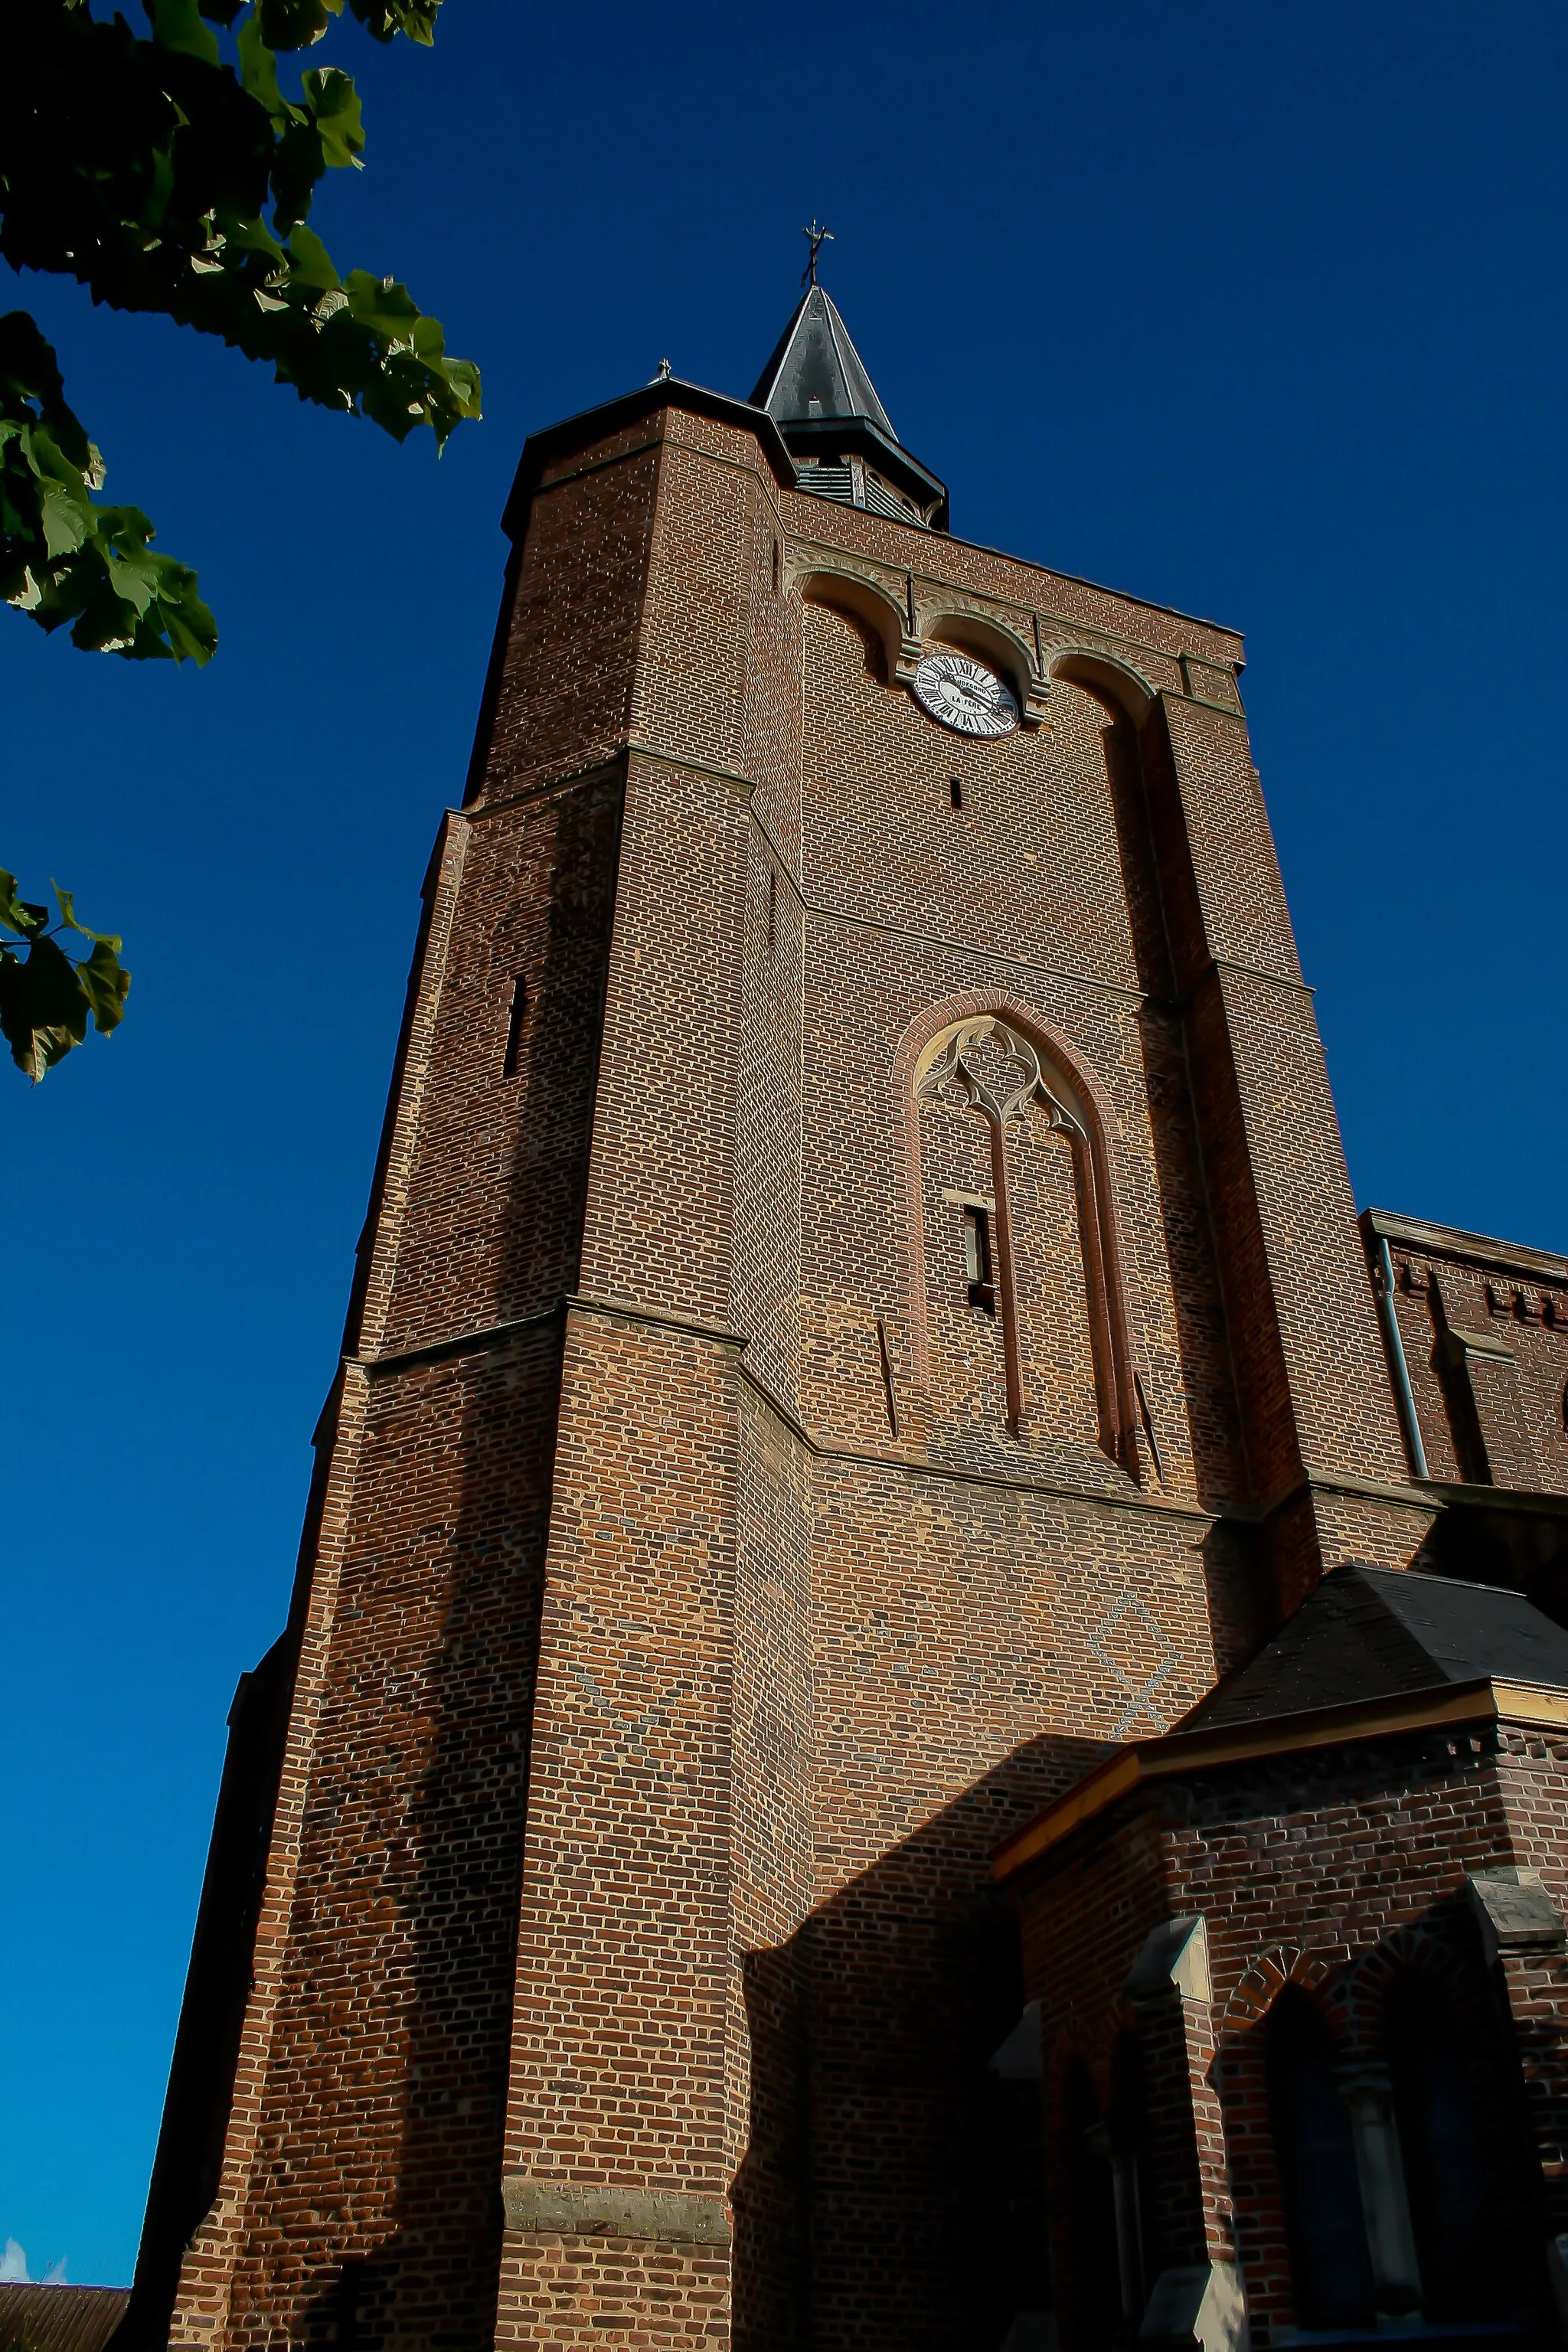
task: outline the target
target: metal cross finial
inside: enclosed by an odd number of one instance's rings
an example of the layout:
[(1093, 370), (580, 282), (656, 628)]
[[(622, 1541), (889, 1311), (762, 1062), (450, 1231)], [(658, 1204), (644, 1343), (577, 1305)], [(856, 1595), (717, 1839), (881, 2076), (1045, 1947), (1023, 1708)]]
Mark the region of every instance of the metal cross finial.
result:
[(809, 227), (803, 228), (802, 233), (810, 242), (810, 251), (807, 268), (801, 280), (803, 285), (816, 285), (818, 253), (822, 243), (826, 241), (835, 241), (832, 232), (817, 224), (815, 215)]

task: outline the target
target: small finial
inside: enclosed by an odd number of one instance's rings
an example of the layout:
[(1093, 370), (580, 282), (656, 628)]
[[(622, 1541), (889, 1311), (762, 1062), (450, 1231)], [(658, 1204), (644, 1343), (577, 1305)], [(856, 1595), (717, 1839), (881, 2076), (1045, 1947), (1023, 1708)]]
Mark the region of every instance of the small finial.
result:
[(671, 363), (668, 357), (661, 358), (654, 382), (669, 379), (672, 373)]
[(817, 224), (815, 215), (809, 227), (803, 228), (802, 233), (808, 240), (810, 247), (807, 268), (801, 280), (801, 284), (815, 286), (817, 281), (816, 273), (818, 255), (821, 244), (826, 241), (835, 241), (832, 232)]

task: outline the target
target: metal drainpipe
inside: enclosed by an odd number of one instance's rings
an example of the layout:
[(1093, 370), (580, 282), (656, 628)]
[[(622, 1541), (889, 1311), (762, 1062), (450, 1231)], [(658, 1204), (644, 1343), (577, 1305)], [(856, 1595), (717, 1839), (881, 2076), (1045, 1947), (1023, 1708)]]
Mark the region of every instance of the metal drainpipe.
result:
[(1379, 1236), (1373, 1286), (1390, 1362), (1402, 1432), (1415, 1478), (1427, 1480), (1429, 1474), (1395, 1306), (1394, 1272), (1388, 1241)]

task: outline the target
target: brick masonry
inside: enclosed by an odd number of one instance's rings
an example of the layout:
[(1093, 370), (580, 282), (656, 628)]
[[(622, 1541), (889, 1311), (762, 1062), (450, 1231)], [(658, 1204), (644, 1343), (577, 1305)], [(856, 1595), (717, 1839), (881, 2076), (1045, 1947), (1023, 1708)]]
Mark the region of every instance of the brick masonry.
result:
[[(1563, 1904), (1568, 1750), (1561, 1736), (1503, 1718), (1184, 1771), (1121, 1800), (1016, 1880), (1026, 1993), (1040, 2002), (1053, 2263), (1064, 2347), (1078, 2352), (1100, 2340), (1106, 2264), (1089, 2222), (1076, 2088), (1096, 2116), (1111, 2114), (1118, 2054), (1139, 2049), (1148, 2100), (1142, 2188), (1147, 2273), (1207, 2259), (1240, 2264), (1255, 2344), (1289, 2341), (1299, 2325), (1264, 2057), (1265, 2021), (1283, 1988), (1302, 1987), (1323, 2010), (1341, 2066), (1386, 2067), (1385, 2015), (1392, 1989), (1414, 1973), (1439, 1991), (1468, 2076), (1489, 2202), (1485, 2220), (1494, 2318), (1523, 2318), (1529, 2340), (1553, 2341), (1544, 2249), (1568, 2216), (1563, 2153), (1568, 2117), (1567, 1962), (1558, 1954), (1508, 1954), (1489, 1969), (1464, 1889), (1468, 1872), (1535, 1868), (1554, 1904)], [(1122, 1989), (1150, 1928), (1182, 1915), (1205, 1919), (1212, 1986), (1203, 2001), (1134, 2002)], [(1181, 2010), (1193, 2053), (1192, 2082), (1173, 2083), (1162, 2043)]]
[[(1568, 1496), (1568, 1265), (1468, 1236), (1452, 1235), (1445, 1245), (1440, 1229), (1430, 1229), (1426, 1244), (1397, 1238), (1391, 1246), (1394, 1307), (1431, 1476), (1441, 1482), (1489, 1481), (1502, 1488)], [(1463, 1334), (1457, 1346), (1443, 1344), (1449, 1334)]]
[[(1170, 1724), (1337, 1559), (1410, 1559), (1434, 1516), (1407, 1476), (1315, 1021), (1298, 962), (1237, 686), (1243, 646), (1234, 633), (795, 490), (752, 412), (666, 387), (531, 444), (509, 514), (514, 546), (466, 805), (447, 817), (431, 869), (400, 1055), (290, 1620), (298, 1657), (253, 1948), (237, 1927), (237, 2064), (171, 2100), (164, 2144), (223, 2143), (216, 2192), (184, 2242), (152, 2222), (127, 2344), (428, 2346), (995, 2346), (1029, 2287), (995, 2219), (1011, 2127), (984, 2061), (1018, 2009), (1017, 1956), (988, 1871), (991, 1848), (1118, 1740)], [(1082, 1123), (1079, 1148), (1034, 1108), (1007, 1134), (1026, 1415), (1008, 1428), (1003, 1331), (964, 1292), (961, 1200), (990, 1200), (995, 1170), (979, 1116), (911, 1092), (929, 1040), (995, 1019), (1026, 1038)], [(937, 728), (897, 679), (910, 630), (998, 661), (1039, 723), (982, 745)]]

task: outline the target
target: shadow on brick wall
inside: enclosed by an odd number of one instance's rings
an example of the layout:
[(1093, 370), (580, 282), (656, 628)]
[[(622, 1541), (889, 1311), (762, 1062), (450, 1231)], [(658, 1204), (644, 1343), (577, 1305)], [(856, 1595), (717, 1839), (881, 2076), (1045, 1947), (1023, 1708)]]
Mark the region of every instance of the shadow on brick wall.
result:
[(1047, 1736), (1026, 1745), (817, 1908), (784, 1946), (747, 1955), (742, 1967), (752, 2066), (749, 2145), (733, 2183), (735, 2352), (831, 2344), (837, 2352), (997, 2352), (1015, 2313), (1049, 2304), (1037, 2086), (999, 2079), (987, 2062), (1020, 2018), (1022, 1993), (1016, 1923), (990, 1873), (990, 1855), (1004, 1838), (1076, 1781), (1108, 1751), (1104, 1743)]
[[(502, 2228), (500, 2189), (510, 2045), (528, 1760), (561, 1376), (563, 1322), (557, 1315), (449, 1368), (460, 1393), (456, 1521), (427, 1565), (444, 1579), (437, 1633), (423, 1668), (434, 1704), (414, 1798), (397, 1828), (395, 1897), (405, 1926), (410, 1982), (399, 2018), (395, 2141), (377, 2157), (395, 2186), (374, 2242), (350, 2255), (310, 2303), (306, 2342), (375, 2352), (391, 2344), (481, 2352), (493, 2339)], [(622, 783), (612, 776), (539, 803), (510, 866), (497, 867), (494, 927), (466, 940), (474, 971), (453, 970), (447, 986), (472, 992), (483, 1052), (501, 1062), (505, 1003), (521, 975), (526, 1014), (505, 1045), (515, 1141), (487, 1305), (497, 1324), (552, 1309), (576, 1285), (620, 833)]]

